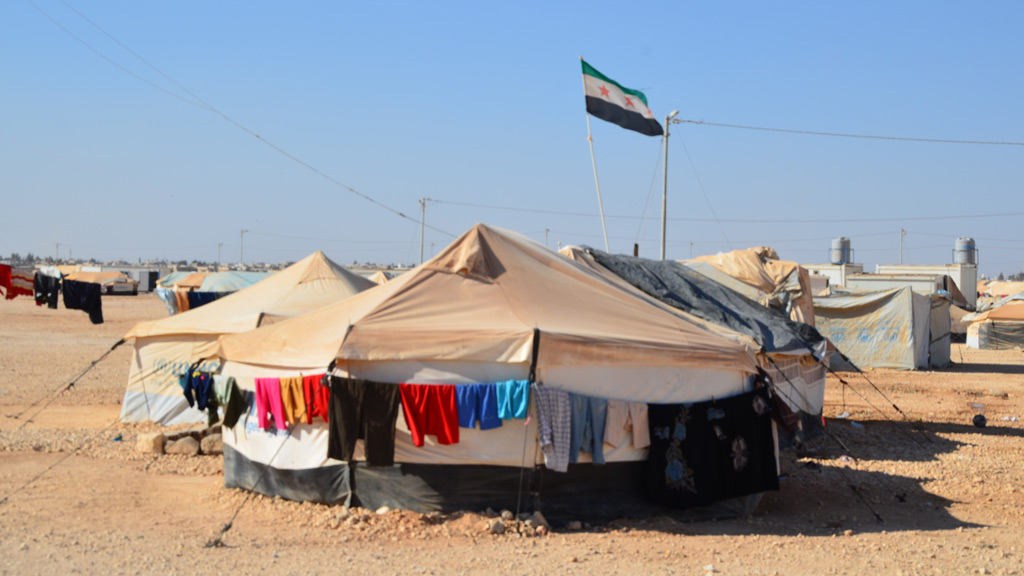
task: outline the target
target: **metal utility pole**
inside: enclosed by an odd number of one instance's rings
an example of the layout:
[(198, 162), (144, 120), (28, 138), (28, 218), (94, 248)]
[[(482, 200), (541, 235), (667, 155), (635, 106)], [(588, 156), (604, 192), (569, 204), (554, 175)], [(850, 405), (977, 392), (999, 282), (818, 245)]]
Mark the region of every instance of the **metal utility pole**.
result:
[(903, 261), (904, 245), (903, 240), (906, 234), (905, 230), (901, 228), (900, 231), (900, 256), (899, 254), (900, 265), (903, 265)]
[(220, 271), (221, 263), (221, 249), (223, 245), (223, 243), (218, 243), (218, 252), (217, 269), (218, 273)]
[(241, 267), (244, 267), (244, 234), (248, 232), (248, 230), (242, 229), (240, 233), (240, 258), (239, 263)]
[(669, 128), (671, 122), (678, 113), (678, 110), (673, 110), (670, 114), (665, 117), (664, 136), (664, 169), (663, 186), (662, 209), (661, 232), (661, 245), (660, 256), (661, 260), (665, 260), (666, 256), (666, 241), (667, 219), (667, 191), (668, 157)]
[(418, 200), (421, 208), (421, 220), (420, 249), (420, 264), (424, 263), (424, 239), (425, 217), (425, 207), (427, 201), (434, 201), (430, 198), (423, 198)]

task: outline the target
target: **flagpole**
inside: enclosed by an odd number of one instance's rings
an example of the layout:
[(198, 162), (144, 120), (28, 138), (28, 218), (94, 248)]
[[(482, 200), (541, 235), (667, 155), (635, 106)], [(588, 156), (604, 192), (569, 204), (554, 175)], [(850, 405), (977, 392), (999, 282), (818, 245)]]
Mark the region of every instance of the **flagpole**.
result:
[[(609, 245), (602, 200), (594, 150), (592, 135), (591, 136), (590, 114), (586, 112), (587, 129), (588, 133), (587, 138), (589, 145), (591, 155), (600, 214), (605, 247), (605, 251), (610, 253)], [(581, 75), (585, 99), (586, 97), (586, 81), (585, 77)], [(583, 60), (581, 55), (580, 59)]]

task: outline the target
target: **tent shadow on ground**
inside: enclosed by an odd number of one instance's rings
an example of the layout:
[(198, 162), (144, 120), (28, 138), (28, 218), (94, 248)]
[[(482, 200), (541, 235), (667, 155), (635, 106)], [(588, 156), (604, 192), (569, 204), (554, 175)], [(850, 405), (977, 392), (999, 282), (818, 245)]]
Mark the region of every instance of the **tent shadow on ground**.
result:
[(855, 460), (929, 462), (936, 460), (938, 455), (950, 453), (960, 448), (965, 443), (937, 435), (947, 430), (936, 429), (937, 423), (881, 420), (861, 420), (827, 419), (825, 428), (822, 433), (793, 451), (798, 458), (810, 458), (816, 460), (831, 460), (847, 456)]
[(784, 477), (780, 491), (766, 493), (754, 514), (744, 518), (692, 521), (676, 519), (671, 512), (657, 517), (622, 519), (593, 527), (592, 531), (649, 531), (667, 534), (736, 536), (745, 535), (828, 537), (843, 534), (847, 529), (856, 534), (909, 531), (939, 531), (977, 527), (981, 525), (957, 519), (948, 510), (956, 502), (928, 492), (922, 485), (931, 479), (905, 477), (841, 466), (807, 466), (799, 465)]
[(960, 373), (995, 374), (1024, 374), (1024, 364), (1006, 364), (984, 363), (955, 363), (955, 362), (939, 372)]

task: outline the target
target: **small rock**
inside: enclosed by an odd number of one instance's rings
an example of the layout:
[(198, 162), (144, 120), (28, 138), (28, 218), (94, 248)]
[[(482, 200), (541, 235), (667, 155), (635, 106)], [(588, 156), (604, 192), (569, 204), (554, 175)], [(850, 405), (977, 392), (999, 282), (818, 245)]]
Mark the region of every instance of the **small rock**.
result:
[(703, 567), (703, 568), (706, 572), (710, 572), (712, 573), (717, 572), (716, 567), (712, 564), (710, 564)]
[(502, 511), (500, 515), (503, 520), (509, 521), (514, 519), (514, 515), (511, 511), (506, 509)]
[(137, 439), (136, 448), (139, 452), (159, 454), (164, 453), (166, 438), (162, 433), (140, 433)]
[(544, 516), (540, 511), (537, 511), (532, 514), (531, 519), (532, 525), (538, 527), (543, 527), (546, 531), (550, 531), (551, 527)]
[(382, 506), (374, 512), (378, 515), (384, 515), (388, 514), (391, 510), (388, 506)]
[(581, 530), (582, 528), (582, 523), (579, 521), (570, 521), (565, 527), (569, 530), (574, 530), (572, 531)]
[(851, 529), (846, 529), (848, 530), (844, 530), (843, 535), (846, 536), (852, 536), (853, 532)]
[(219, 455), (223, 454), (223, 443), (221, 434), (217, 433), (218, 434), (211, 434), (203, 437), (200, 443), (201, 453), (208, 455)]
[(179, 439), (169, 445), (165, 446), (165, 453), (170, 454), (186, 455), (193, 456), (199, 454), (200, 449), (200, 445), (198, 441), (190, 436), (186, 436)]
[(489, 527), (489, 531), (493, 534), (502, 534), (505, 532), (506, 528), (503, 522), (499, 520), (495, 520), (495, 521), (491, 523)]

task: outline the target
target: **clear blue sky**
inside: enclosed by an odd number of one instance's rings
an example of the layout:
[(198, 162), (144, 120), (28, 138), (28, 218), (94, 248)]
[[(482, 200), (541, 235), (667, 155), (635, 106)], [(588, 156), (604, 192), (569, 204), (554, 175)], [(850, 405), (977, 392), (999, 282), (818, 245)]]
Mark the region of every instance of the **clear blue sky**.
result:
[[(478, 221), (508, 228), (549, 244), (604, 244), (589, 150), (579, 57), (627, 87), (644, 91), (657, 117), (678, 108), (680, 119), (781, 129), (931, 139), (1024, 142), (1024, 44), (1020, 33), (1024, 4), (1017, 2), (715, 2), (275, 2), (11, 0), (0, 4), (0, 189), (3, 194), (0, 255), (33, 253), (101, 259), (196, 259), (238, 262), (242, 228), (246, 261), (297, 260), (319, 248), (337, 262), (418, 263), (420, 199), (427, 197), (425, 253), (429, 257)], [(1024, 147), (826, 137), (689, 124), (673, 124), (669, 145), (668, 256), (677, 259), (758, 245), (773, 246), (787, 261), (825, 262), (832, 237), (850, 236), (857, 262), (899, 263), (902, 228), (905, 264), (948, 263), (957, 236), (975, 237), (984, 274), (1024, 271)], [(611, 249), (656, 258), (659, 253), (663, 142), (593, 118), (591, 122)]]

